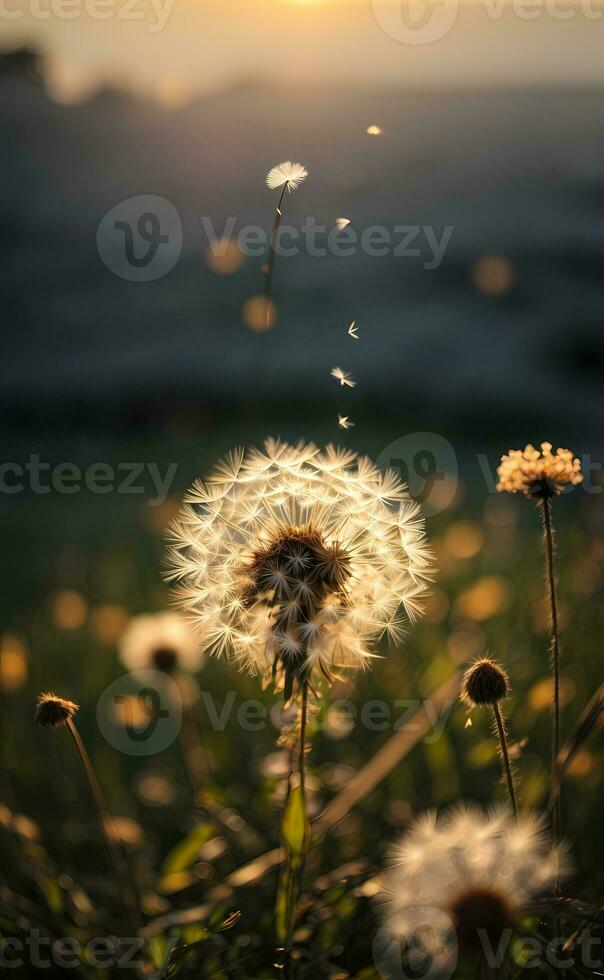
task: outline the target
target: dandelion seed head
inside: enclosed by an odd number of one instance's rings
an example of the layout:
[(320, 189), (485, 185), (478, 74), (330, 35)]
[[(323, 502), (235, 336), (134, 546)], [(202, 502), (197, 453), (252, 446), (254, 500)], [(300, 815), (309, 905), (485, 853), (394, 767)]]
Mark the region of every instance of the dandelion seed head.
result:
[(289, 190), (296, 190), (300, 185), (308, 176), (308, 171), (302, 164), (286, 161), (274, 166), (268, 173), (266, 179), (267, 186), (271, 189), (276, 189), (286, 184)]
[(568, 485), (574, 486), (582, 483), (581, 462), (569, 449), (558, 449), (552, 452), (552, 443), (542, 442), (540, 451), (530, 443), (522, 450), (510, 450), (507, 455), (503, 455), (497, 471), (499, 479), (497, 491), (513, 493), (521, 492), (532, 498), (543, 498), (560, 495)]
[(344, 230), (351, 223), (349, 219), (344, 217), (340, 217), (335, 219), (335, 225), (337, 230), (340, 231)]
[(506, 808), (485, 813), (475, 808), (457, 807), (438, 818), (433, 812), (418, 819), (391, 852), (384, 897), (384, 912), (387, 926), (392, 935), (409, 943), (422, 943), (421, 935), (416, 931), (426, 921), (416, 922), (413, 913), (416, 908), (433, 910), (433, 939), (444, 952), (443, 967), (454, 954), (455, 943), (451, 943), (451, 931), (455, 929), (460, 947), (464, 949), (480, 949), (480, 929), (485, 931), (495, 947), (505, 930), (514, 927), (525, 913), (526, 905), (553, 886), (557, 864), (563, 877), (569, 873), (569, 866), (562, 848), (551, 848), (545, 819), (533, 813), (521, 813), (516, 821)]
[(60, 697), (53, 693), (49, 692), (38, 695), (35, 717), (36, 724), (42, 727), (57, 727), (65, 724), (67, 720), (73, 718), (79, 709), (79, 705), (75, 703)]
[(462, 686), (462, 697), (472, 706), (494, 705), (508, 696), (509, 689), (508, 676), (502, 668), (489, 658), (480, 658), (465, 673)]
[(132, 618), (126, 630), (120, 639), (119, 652), (122, 662), (128, 670), (154, 669), (169, 673), (178, 670), (193, 673), (198, 671), (201, 665), (202, 654), (194, 632), (187, 624), (183, 616), (173, 611), (164, 611), (157, 613), (140, 615)]
[(331, 445), (322, 450), (311, 444), (292, 445), (268, 439), (263, 449), (237, 450), (219, 465), (207, 481), (197, 483), (188, 494), (183, 509), (170, 529), (169, 571), (178, 604), (197, 629), (203, 650), (228, 656), (239, 668), (264, 675), (295, 668), (297, 676), (317, 668), (325, 673), (336, 667), (367, 667), (375, 643), (395, 622), (408, 623), (418, 616), (431, 576), (431, 561), (420, 511), (394, 473), (382, 473), (367, 459)]
[(352, 321), (347, 331), (349, 335), (354, 339), (359, 339), (358, 334), (358, 328), (356, 325), (356, 321)]
[(338, 421), (339, 427), (346, 430), (354, 427), (355, 423), (351, 421), (349, 417), (338, 414)]

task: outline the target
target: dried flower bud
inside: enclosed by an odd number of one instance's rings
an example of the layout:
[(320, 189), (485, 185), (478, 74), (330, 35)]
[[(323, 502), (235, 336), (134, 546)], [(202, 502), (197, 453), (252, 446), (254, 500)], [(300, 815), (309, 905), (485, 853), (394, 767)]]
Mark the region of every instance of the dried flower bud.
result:
[(508, 677), (505, 671), (490, 659), (484, 658), (475, 662), (465, 675), (463, 682), (463, 699), (473, 706), (484, 705), (491, 705), (500, 701), (508, 695), (509, 689)]
[(35, 714), (35, 720), (38, 725), (44, 727), (56, 727), (65, 724), (67, 720), (73, 717), (79, 709), (79, 705), (57, 696), (53, 693), (43, 693), (38, 696), (38, 702)]

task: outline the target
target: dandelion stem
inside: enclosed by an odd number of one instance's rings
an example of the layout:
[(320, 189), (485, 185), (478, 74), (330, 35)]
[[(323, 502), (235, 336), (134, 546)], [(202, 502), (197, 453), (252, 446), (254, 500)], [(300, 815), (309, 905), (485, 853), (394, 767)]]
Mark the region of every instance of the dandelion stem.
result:
[(308, 678), (305, 678), (302, 684), (301, 707), (299, 745), (299, 763), (300, 785), (303, 793), (305, 789), (305, 760), (307, 713), (308, 695)]
[(282, 215), (282, 203), (284, 198), (285, 192), (289, 185), (287, 180), (283, 185), (278, 204), (275, 213), (275, 218), (270, 240), (268, 256), (266, 266), (266, 273), (264, 294), (266, 301), (266, 308), (267, 326), (270, 318), (270, 308), (269, 303), (271, 296), (272, 280), (275, 256), (276, 239)]
[(78, 753), (93, 802), (97, 813), (98, 821), (116, 877), (117, 883), (130, 916), (132, 927), (136, 933), (141, 928), (142, 922), (133, 884), (130, 875), (125, 857), (123, 853), (116, 828), (106, 803), (93, 766), (82, 739), (72, 718), (67, 717), (65, 723), (71, 735)]
[[(539, 502), (541, 507), (543, 520), (546, 566), (546, 579), (548, 596), (550, 601), (550, 626), (551, 648), (554, 684), (553, 725), (552, 754), (552, 785), (557, 785), (558, 759), (560, 748), (560, 652), (558, 610), (555, 568), (555, 533), (553, 525), (551, 505), (549, 498), (544, 495)], [(554, 842), (559, 843), (561, 835), (561, 818), (560, 793), (558, 788), (558, 794), (553, 813), (552, 827)], [(560, 891), (558, 879), (556, 885), (556, 892)]]
[(503, 767), (511, 803), (515, 819), (518, 819), (517, 806), (512, 769), (509, 755), (505, 725), (502, 713), (498, 703), (494, 702), (493, 707), (500, 743)]

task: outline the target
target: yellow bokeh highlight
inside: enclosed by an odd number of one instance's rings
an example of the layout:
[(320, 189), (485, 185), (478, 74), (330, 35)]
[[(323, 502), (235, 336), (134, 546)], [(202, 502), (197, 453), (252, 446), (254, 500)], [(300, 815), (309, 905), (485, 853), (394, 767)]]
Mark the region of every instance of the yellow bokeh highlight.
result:
[(13, 693), (22, 687), (27, 679), (27, 650), (23, 641), (17, 636), (13, 634), (5, 634), (0, 641), (0, 690), (6, 693)]
[(91, 615), (91, 629), (96, 638), (103, 644), (110, 645), (114, 643), (125, 629), (129, 620), (128, 612), (120, 606), (112, 604), (105, 604), (92, 610)]
[(495, 255), (491, 256), (484, 256), (475, 262), (471, 271), (471, 279), (476, 289), (485, 296), (499, 297), (508, 293), (514, 285), (514, 269), (510, 261), (502, 256)]
[(511, 588), (507, 580), (499, 576), (485, 576), (468, 589), (458, 598), (456, 606), (458, 614), (462, 618), (480, 622), (503, 613), (509, 608), (512, 596)]
[[(554, 683), (552, 678), (546, 677), (534, 684), (529, 693), (528, 700), (530, 708), (535, 712), (539, 712), (552, 708), (554, 697)], [(576, 690), (574, 683), (569, 678), (560, 677), (560, 705), (563, 707), (570, 703), (574, 698)]]
[(69, 630), (75, 630), (81, 628), (86, 620), (87, 614), (87, 606), (85, 601), (81, 594), (73, 590), (61, 590), (54, 595), (52, 606), (52, 614), (55, 625), (62, 629)]
[(277, 319), (277, 311), (273, 302), (262, 295), (258, 295), (248, 299), (243, 305), (242, 314), (243, 321), (247, 327), (256, 332), (264, 333), (273, 328)]
[(451, 526), (445, 536), (445, 547), (454, 558), (465, 559), (473, 557), (479, 553), (484, 544), (484, 534), (482, 528), (476, 523), (469, 520), (461, 520)]
[(208, 244), (205, 253), (205, 261), (207, 266), (214, 272), (221, 275), (228, 275), (234, 273), (242, 266), (244, 259), (243, 254), (237, 242), (231, 238), (220, 238)]

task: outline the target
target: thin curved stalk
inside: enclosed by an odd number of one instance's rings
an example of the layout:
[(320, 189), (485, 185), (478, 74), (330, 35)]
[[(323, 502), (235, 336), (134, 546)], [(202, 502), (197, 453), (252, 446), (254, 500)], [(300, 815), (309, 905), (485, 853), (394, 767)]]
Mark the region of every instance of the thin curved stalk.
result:
[[(558, 777), (558, 759), (560, 748), (560, 663), (561, 659), (559, 635), (559, 623), (555, 566), (555, 534), (553, 523), (550, 498), (544, 497), (540, 502), (543, 518), (547, 591), (550, 604), (550, 628), (551, 650), (554, 687), (552, 748), (552, 785), (557, 787), (557, 796), (552, 816), (552, 827), (554, 842), (559, 843), (562, 831), (560, 791)], [(559, 883), (557, 879), (555, 891), (559, 891)]]
[(132, 926), (136, 934), (142, 925), (142, 921), (133, 884), (125, 857), (122, 850), (115, 824), (106, 803), (92, 763), (76, 726), (71, 718), (66, 718), (65, 723), (71, 735), (81, 762), (84, 773), (97, 814), (99, 824), (124, 903), (129, 913)]
[(508, 792), (515, 819), (517, 819), (518, 814), (512, 767), (509, 755), (505, 725), (501, 710), (498, 703), (494, 701), (493, 708), (500, 744), (503, 769), (506, 780)]

